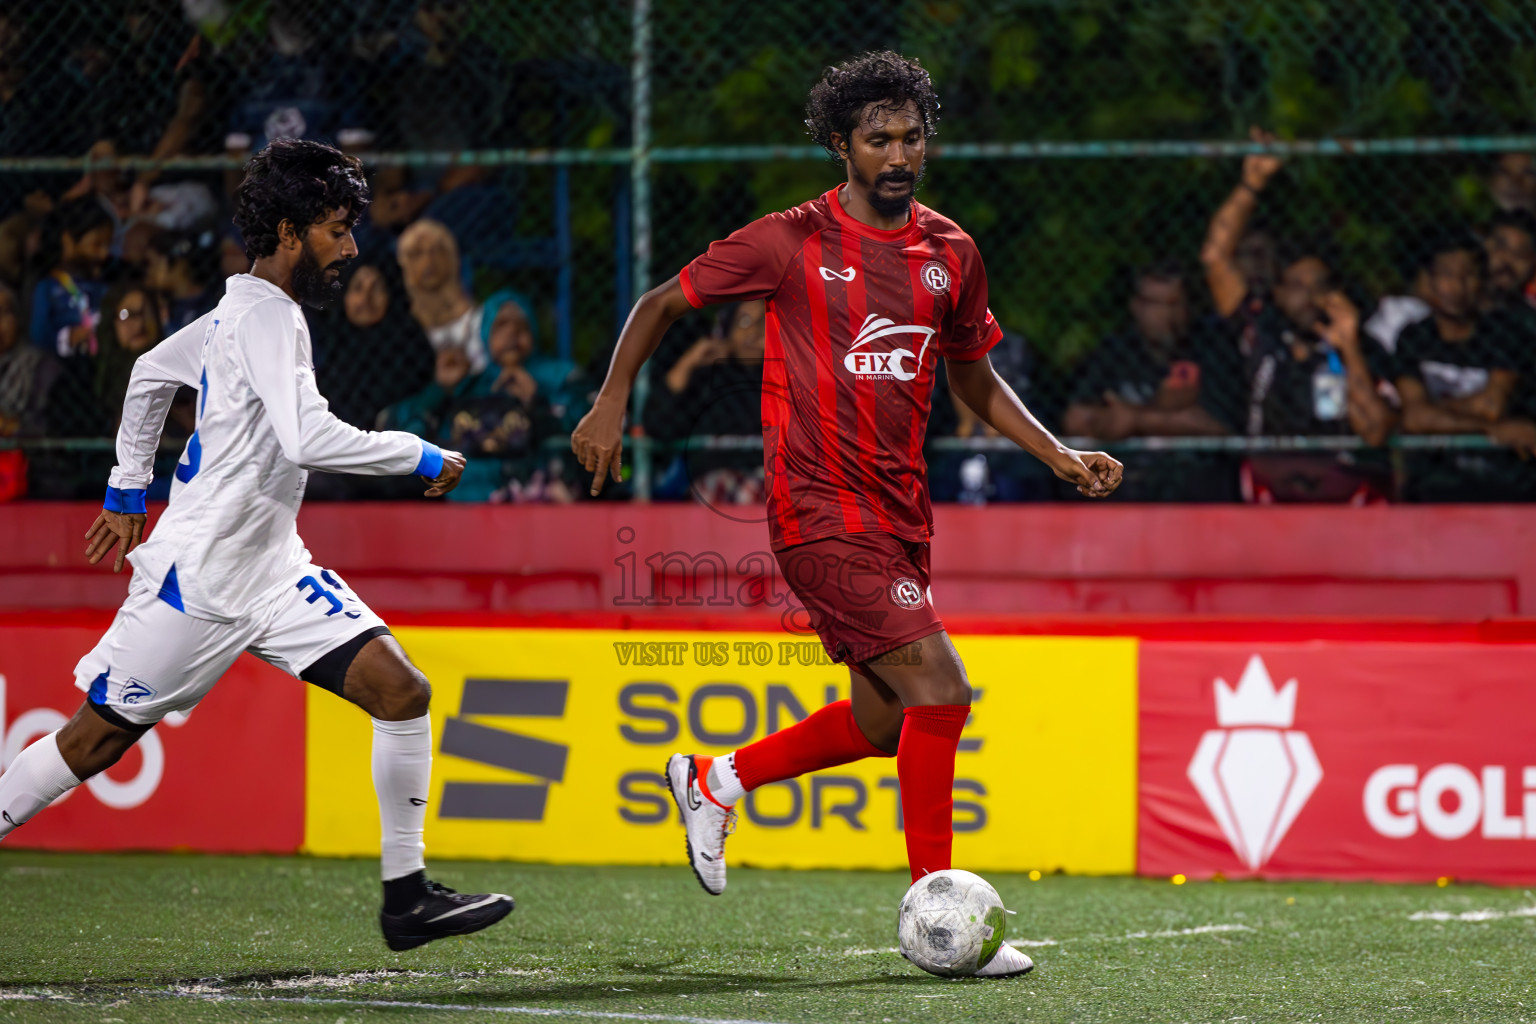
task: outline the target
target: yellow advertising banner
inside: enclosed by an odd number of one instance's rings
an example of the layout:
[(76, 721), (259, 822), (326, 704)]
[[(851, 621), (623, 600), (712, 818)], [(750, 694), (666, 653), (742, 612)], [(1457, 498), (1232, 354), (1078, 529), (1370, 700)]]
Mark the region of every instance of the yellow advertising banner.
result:
[[(683, 864), (683, 835), (663, 777), (672, 752), (722, 754), (783, 728), (850, 691), (848, 669), (829, 662), (818, 641), (781, 634), (518, 629), (401, 628), (396, 636), (433, 685), (434, 765), (426, 832), (428, 856), (587, 864)], [(1057, 870), (1095, 874), (1130, 874), (1135, 868), (1137, 709), (1137, 647), (1135, 639), (963, 636), (953, 638), (977, 695), (956, 762), (954, 864), (976, 870)], [(740, 825), (727, 846), (732, 864), (768, 867), (897, 868), (906, 866), (894, 757), (867, 760), (758, 789), (739, 804)], [(328, 692), (311, 687), (308, 698), (305, 850), (318, 855), (377, 855), (380, 829), (370, 774), (369, 718)]]

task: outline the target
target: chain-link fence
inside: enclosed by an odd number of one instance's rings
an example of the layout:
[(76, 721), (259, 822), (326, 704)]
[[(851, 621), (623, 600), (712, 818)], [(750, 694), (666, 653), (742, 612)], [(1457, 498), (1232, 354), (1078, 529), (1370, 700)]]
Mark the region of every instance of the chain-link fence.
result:
[[(1125, 452), (1128, 499), (1494, 500), (1529, 496), (1536, 478), (1515, 452), (1536, 441), (1536, 367), (1526, 294), (1536, 259), (1528, 211), (1536, 206), (1536, 1), (1114, 2), (784, 2), (746, 6), (586, 0), (388, 0), (322, 6), (290, 0), (75, 0), (0, 10), (0, 282), (0, 433), (26, 440), (1, 452), (0, 487), (51, 497), (95, 493), (111, 460), (108, 438), (134, 354), (216, 302), (224, 275), (245, 269), (227, 200), (244, 156), (279, 134), (323, 138), (363, 155), (375, 192), (344, 308), (312, 315), (317, 376), (339, 414), (362, 426), (399, 426), (482, 455), (464, 498), (561, 501), (584, 490), (561, 448), (599, 381), (629, 302), (746, 220), (813, 199), (844, 177), (804, 135), (804, 97), (824, 65), (883, 46), (923, 60), (944, 104), (920, 199), (968, 229), (987, 262), (992, 310), (1008, 332), (993, 361), (1049, 425)], [(762, 330), (760, 310), (707, 310), (675, 327), (640, 389), (631, 492), (746, 502), (759, 498), (753, 364), (731, 337)], [(938, 500), (1035, 500), (1067, 496), (1045, 473), (993, 437), (940, 389), (930, 430), (931, 485)], [(315, 493), (388, 496), (350, 481), (316, 480)], [(166, 469), (190, 421), (172, 410)]]

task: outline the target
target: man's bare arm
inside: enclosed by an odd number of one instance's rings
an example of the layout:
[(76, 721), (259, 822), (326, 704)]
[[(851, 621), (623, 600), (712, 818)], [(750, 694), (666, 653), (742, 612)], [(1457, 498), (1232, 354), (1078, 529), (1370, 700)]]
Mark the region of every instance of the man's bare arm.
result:
[(619, 337), (605, 380), (594, 405), (572, 434), (572, 449), (583, 467), (594, 474), (591, 495), (598, 496), (607, 475), (616, 482), (621, 480), (622, 426), (632, 387), (642, 366), (655, 352), (667, 329), (692, 308), (683, 291), (678, 276), (646, 293), (634, 306)]
[(1454, 434), (1485, 433), (1491, 424), (1485, 419), (1442, 407), (1431, 400), (1422, 382), (1415, 378), (1405, 376), (1398, 379), (1397, 386), (1403, 402), (1402, 427), (1405, 433), (1418, 434)]
[[(1247, 283), (1235, 259), (1238, 244), (1257, 205), (1258, 196), (1281, 165), (1280, 158), (1265, 154), (1255, 154), (1244, 158), (1241, 181), (1212, 218), (1201, 256), (1216, 309), (1223, 316), (1230, 316), (1237, 310), (1247, 292)], [(1272, 142), (1274, 136), (1255, 127), (1250, 130), (1250, 138), (1257, 142)]]
[(1478, 393), (1462, 398), (1445, 400), (1440, 404), (1446, 409), (1490, 423), (1503, 419), (1508, 411), (1508, 404), (1513, 394), (1519, 378), (1515, 371), (1506, 369), (1494, 369), (1490, 374), (1488, 385)]
[(1103, 452), (1078, 452), (1065, 446), (1049, 432), (1023, 404), (1011, 387), (997, 375), (987, 356), (974, 361), (946, 360), (946, 367), (952, 390), (982, 421), (1046, 464), (1059, 478), (1076, 485), (1080, 493), (1092, 497), (1107, 497), (1120, 484), (1123, 468), (1120, 463)]

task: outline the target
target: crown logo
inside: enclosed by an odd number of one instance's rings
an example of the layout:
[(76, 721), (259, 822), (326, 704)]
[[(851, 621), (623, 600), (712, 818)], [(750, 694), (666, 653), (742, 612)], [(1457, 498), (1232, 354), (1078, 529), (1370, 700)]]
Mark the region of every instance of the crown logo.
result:
[(1218, 724), (1223, 727), (1255, 726), (1288, 729), (1293, 724), (1298, 683), (1293, 678), (1276, 691), (1266, 666), (1260, 655), (1253, 655), (1247, 664), (1238, 686), (1234, 689), (1220, 677), (1214, 683)]

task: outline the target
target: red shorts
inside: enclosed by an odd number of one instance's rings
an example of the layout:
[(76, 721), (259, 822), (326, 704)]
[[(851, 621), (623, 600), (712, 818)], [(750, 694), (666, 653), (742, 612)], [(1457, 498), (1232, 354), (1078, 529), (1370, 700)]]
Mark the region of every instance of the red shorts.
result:
[(810, 627), (816, 631), (832, 659), (854, 667), (944, 628), (930, 600), (929, 544), (909, 541), (885, 533), (871, 532), (841, 535), (797, 545), (774, 553), (784, 578), (807, 612)]

